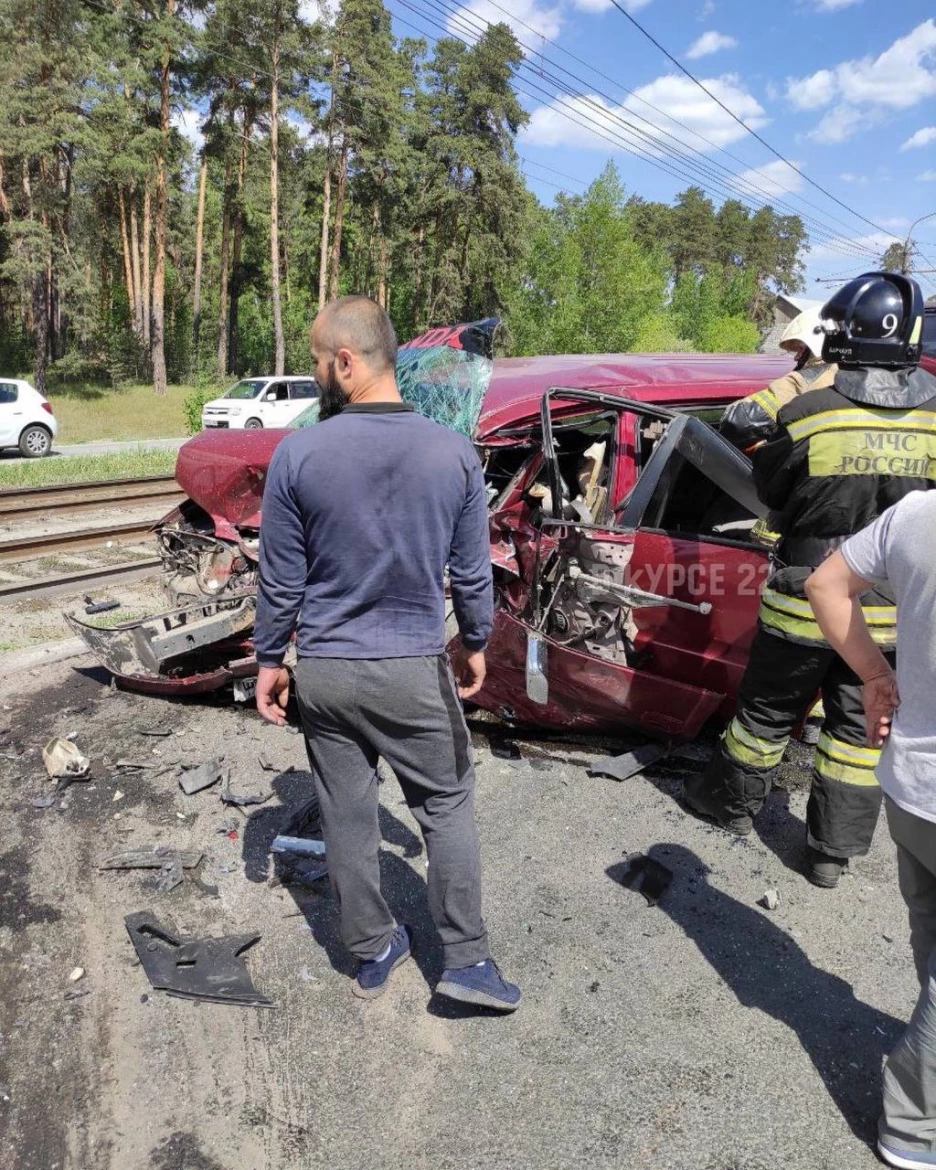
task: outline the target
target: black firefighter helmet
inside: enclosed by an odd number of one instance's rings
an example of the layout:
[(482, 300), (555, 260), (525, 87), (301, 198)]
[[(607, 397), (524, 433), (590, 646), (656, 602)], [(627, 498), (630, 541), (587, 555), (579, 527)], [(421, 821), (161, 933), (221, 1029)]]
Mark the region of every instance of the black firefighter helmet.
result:
[(856, 366), (894, 368), (918, 365), (920, 357), (923, 317), (923, 300), (919, 285), (909, 277), (892, 273), (874, 272), (865, 274), (847, 283), (834, 294), (821, 311), (825, 337), (822, 350), (823, 360), (848, 368)]

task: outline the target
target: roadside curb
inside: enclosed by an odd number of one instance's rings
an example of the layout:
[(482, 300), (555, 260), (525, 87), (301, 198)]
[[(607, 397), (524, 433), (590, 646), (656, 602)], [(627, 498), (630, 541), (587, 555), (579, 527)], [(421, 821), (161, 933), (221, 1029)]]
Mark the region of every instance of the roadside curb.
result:
[(9, 676), (15, 672), (30, 671), (46, 665), (58, 663), (90, 652), (84, 642), (78, 637), (46, 643), (20, 651), (16, 651), (0, 656), (0, 668), (5, 675)]

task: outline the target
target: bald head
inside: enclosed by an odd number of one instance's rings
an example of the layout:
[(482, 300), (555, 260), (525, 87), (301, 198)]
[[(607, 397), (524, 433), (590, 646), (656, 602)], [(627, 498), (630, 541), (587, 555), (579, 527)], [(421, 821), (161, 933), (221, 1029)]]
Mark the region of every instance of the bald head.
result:
[(315, 319), (312, 334), (313, 348), (317, 357), (330, 361), (342, 350), (347, 350), (360, 359), (374, 374), (395, 370), (397, 354), (397, 340), (393, 326), (386, 311), (371, 299), (356, 295), (341, 297), (327, 304)]

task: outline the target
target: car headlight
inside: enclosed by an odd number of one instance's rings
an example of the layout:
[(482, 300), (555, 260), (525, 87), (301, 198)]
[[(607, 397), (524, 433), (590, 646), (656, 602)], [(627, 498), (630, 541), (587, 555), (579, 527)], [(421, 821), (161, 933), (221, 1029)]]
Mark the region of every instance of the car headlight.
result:
[(242, 407), (232, 407), (234, 406), (228, 408), (228, 413), (231, 415), (239, 415), (242, 411)]

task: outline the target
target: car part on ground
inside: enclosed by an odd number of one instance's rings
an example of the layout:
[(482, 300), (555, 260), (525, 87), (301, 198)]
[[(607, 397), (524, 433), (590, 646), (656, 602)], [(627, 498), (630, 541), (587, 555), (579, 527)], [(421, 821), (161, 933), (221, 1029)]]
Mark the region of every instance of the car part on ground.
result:
[(127, 915), (125, 923), (141, 964), (152, 986), (176, 997), (258, 1007), (274, 1007), (273, 1002), (258, 992), (253, 985), (243, 958), (244, 953), (259, 941), (261, 936), (257, 934), (213, 938), (185, 939), (165, 928), (149, 910)]

